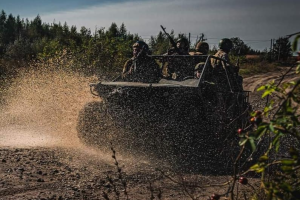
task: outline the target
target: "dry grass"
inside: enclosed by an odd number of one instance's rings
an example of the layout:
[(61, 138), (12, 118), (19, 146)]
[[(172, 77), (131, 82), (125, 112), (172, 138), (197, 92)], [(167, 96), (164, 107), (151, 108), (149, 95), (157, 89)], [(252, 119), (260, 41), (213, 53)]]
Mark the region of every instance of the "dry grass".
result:
[(271, 63), (267, 61), (260, 61), (262, 62), (256, 61), (251, 61), (253, 62), (249, 62), (242, 64), (240, 71), (240, 74), (244, 77), (248, 77), (256, 74), (260, 74), (264, 73), (278, 70), (280, 66), (278, 63)]

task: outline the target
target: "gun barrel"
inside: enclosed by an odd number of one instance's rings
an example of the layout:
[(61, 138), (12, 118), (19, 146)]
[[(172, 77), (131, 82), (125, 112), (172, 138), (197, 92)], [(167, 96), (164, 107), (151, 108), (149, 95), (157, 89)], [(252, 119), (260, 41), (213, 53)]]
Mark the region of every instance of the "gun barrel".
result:
[(166, 28), (161, 25), (161, 27), (163, 31), (167, 36), (170, 41), (171, 45), (174, 47), (175, 51), (179, 54), (181, 54), (181, 53), (177, 47), (175, 42), (171, 36), (169, 35), (170, 34), (165, 31)]

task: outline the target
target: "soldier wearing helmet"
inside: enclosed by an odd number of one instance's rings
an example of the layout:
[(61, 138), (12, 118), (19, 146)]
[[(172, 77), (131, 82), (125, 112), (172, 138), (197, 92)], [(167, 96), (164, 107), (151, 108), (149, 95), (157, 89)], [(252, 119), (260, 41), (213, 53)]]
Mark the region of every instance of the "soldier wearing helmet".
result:
[(149, 56), (149, 48), (147, 44), (142, 41), (138, 41), (133, 44), (133, 57), (127, 61), (126, 62), (123, 68), (122, 77), (125, 81), (142, 82), (157, 82), (160, 77), (160, 69), (158, 65), (155, 61), (155, 60), (150, 57)]
[[(224, 59), (227, 63), (227, 65), (230, 65), (229, 53), (232, 48), (233, 48), (233, 44), (231, 40), (227, 38), (224, 38), (220, 40), (219, 45), (219, 49), (215, 55), (213, 56)], [(214, 67), (219, 66), (221, 65), (221, 61), (220, 60), (212, 59), (212, 66)], [(225, 67), (225, 64), (223, 63), (222, 62), (222, 66)]]
[(185, 37), (178, 39), (176, 43), (177, 48), (178, 48), (180, 56), (181, 55), (189, 55), (189, 41), (185, 38), (183, 38)]
[[(206, 42), (201, 41), (197, 43), (196, 48), (195, 47), (196, 52), (191, 52), (190, 55), (207, 55), (209, 50), (209, 44)], [(195, 78), (200, 78), (203, 68), (205, 64), (205, 63), (200, 57), (196, 57), (195, 60), (197, 64), (196, 65), (194, 70), (194, 74)]]
[(188, 61), (188, 60), (182, 57), (179, 56), (181, 55), (185, 55), (189, 56), (189, 42), (187, 38), (182, 37), (172, 44), (175, 45), (167, 51), (169, 52), (163, 55), (173, 55), (176, 57), (169, 57), (167, 63), (163, 67), (164, 76), (167, 78), (176, 79), (174, 80), (179, 80), (185, 77), (194, 75), (192, 74), (194, 69), (191, 69), (191, 65)]
[[(223, 38), (219, 43), (219, 49), (215, 55), (214, 56), (222, 59), (226, 61), (226, 62), (212, 58), (211, 61), (212, 67), (216, 69), (216, 71), (217, 71), (222, 68), (226, 70), (227, 74), (226, 72), (227, 79), (231, 79), (233, 84), (232, 85), (232, 89), (236, 89), (242, 91), (243, 89), (243, 78), (238, 74), (239, 70), (239, 66), (236, 66), (230, 63), (230, 60), (228, 55), (230, 51), (233, 47), (233, 44), (231, 40), (227, 38)], [(222, 72), (224, 70), (222, 70), (218, 72)]]
[(224, 39), (220, 40), (219, 44), (219, 48), (228, 54), (233, 47), (233, 44), (231, 40), (227, 38), (222, 38)]
[[(189, 55), (189, 41), (185, 38), (184, 37), (179, 39), (175, 42), (177, 43), (174, 42), (174, 46), (171, 47), (166, 54), (163, 55)], [(176, 43), (176, 47), (175, 45)]]
[(202, 42), (198, 42), (195, 49), (196, 51), (194, 55), (207, 55), (209, 50), (209, 44), (206, 42), (200, 41)]

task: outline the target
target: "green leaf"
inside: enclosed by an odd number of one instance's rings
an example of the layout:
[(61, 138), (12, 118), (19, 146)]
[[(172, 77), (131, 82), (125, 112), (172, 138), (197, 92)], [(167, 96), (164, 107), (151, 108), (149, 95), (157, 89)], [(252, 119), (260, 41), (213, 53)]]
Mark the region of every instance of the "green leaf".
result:
[(252, 166), (251, 165), (250, 169), (256, 171), (254, 172), (260, 173), (264, 171), (266, 169), (258, 164), (256, 164)]
[[(281, 131), (285, 131), (284, 127), (283, 127), (279, 125), (274, 125), (274, 128), (277, 130)], [(274, 133), (274, 130), (273, 131)]]
[(289, 82), (291, 85), (295, 85), (297, 83), (295, 81), (291, 81)]
[(267, 130), (266, 125), (260, 125), (257, 129), (255, 133), (256, 133), (257, 138), (259, 138), (265, 134)]
[(265, 171), (265, 169), (266, 168), (262, 167), (257, 170), (256, 171), (257, 173), (261, 173)]
[(289, 159), (284, 159), (286, 160), (281, 160), (281, 162), (282, 164), (287, 166), (291, 166), (295, 165), (295, 160)]
[(250, 167), (250, 169), (255, 170), (258, 168), (260, 168), (260, 165), (258, 164), (254, 164), (254, 165)]
[(258, 160), (260, 162), (264, 162), (268, 160), (268, 156), (266, 155), (261, 156)]
[(274, 128), (273, 123), (270, 123), (269, 126), (270, 131), (273, 132), (274, 132)]
[(261, 91), (267, 88), (265, 87), (267, 86), (262, 86), (258, 88), (257, 91)]
[(275, 151), (278, 152), (280, 146), (280, 142), (281, 134), (279, 134), (273, 139), (272, 143), (275, 147)]
[(300, 72), (300, 64), (299, 64), (296, 69), (296, 74), (299, 74)]
[(264, 113), (266, 113), (272, 108), (270, 107), (265, 107), (264, 109)]
[(297, 160), (299, 156), (299, 152), (296, 148), (292, 147), (291, 147), (289, 151), (289, 153), (292, 157), (293, 159)]
[(300, 35), (297, 35), (294, 40), (292, 46), (293, 51), (296, 51), (297, 50), (298, 40), (300, 40)]
[(281, 168), (284, 172), (289, 173), (293, 172), (293, 167), (291, 166), (281, 166)]
[(242, 139), (241, 139), (239, 143), (240, 146), (242, 146), (249, 140), (246, 138)]
[(249, 140), (253, 153), (256, 149), (256, 145), (255, 142), (253, 138), (249, 138)]
[(263, 98), (271, 94), (276, 90), (274, 89), (269, 89), (267, 90), (263, 93), (262, 98)]

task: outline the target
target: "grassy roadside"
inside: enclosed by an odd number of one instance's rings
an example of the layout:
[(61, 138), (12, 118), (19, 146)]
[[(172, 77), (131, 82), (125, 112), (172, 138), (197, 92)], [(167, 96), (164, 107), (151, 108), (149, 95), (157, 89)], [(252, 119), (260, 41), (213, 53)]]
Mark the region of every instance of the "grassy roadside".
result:
[(292, 65), (288, 63), (274, 63), (276, 62), (271, 63), (267, 61), (262, 61), (260, 62), (256, 61), (254, 62), (248, 62), (241, 65), (240, 69), (240, 73), (244, 78), (259, 74), (261, 74), (265, 73), (279, 70), (284, 67), (289, 67)]

